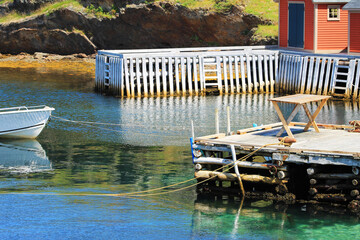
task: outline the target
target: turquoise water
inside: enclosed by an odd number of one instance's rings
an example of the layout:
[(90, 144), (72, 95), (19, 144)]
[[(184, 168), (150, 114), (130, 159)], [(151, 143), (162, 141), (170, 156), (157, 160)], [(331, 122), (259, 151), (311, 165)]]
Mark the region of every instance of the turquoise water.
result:
[[(127, 99), (119, 99), (100, 95), (93, 91), (93, 76), (61, 72), (48, 72), (36, 70), (2, 69), (0, 73), (0, 107), (45, 104), (55, 108), (54, 117), (37, 140), (27, 141), (0, 141), (0, 239), (357, 239), (360, 230), (358, 217), (339, 208), (298, 204), (289, 206), (262, 200), (246, 200), (243, 205), (238, 200), (197, 197), (194, 188), (158, 196), (135, 197), (91, 196), (95, 193), (113, 194), (147, 190), (176, 183), (194, 177), (189, 144), (192, 120), (196, 136), (214, 133), (214, 109), (219, 108), (222, 127), (226, 122), (226, 106), (230, 106), (232, 130), (248, 127), (255, 123), (259, 125), (278, 121), (276, 114), (267, 99), (272, 95), (248, 95)], [(329, 102), (318, 116), (318, 122), (343, 124), (350, 120), (358, 119), (359, 107), (358, 103)], [(107, 122), (117, 125), (97, 125), (81, 124), (62, 121), (55, 117), (78, 121)], [(301, 112), (296, 120), (305, 122), (306, 116)], [(281, 106), (286, 113), (292, 110)]]

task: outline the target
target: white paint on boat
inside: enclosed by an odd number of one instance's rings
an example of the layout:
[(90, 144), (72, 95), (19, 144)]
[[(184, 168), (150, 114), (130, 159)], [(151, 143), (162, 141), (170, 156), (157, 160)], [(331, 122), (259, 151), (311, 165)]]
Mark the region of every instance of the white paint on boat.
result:
[(36, 138), (41, 132), (45, 126), (51, 114), (51, 110), (52, 111), (56, 109), (46, 106), (37, 106), (29, 107), (21, 106), (23, 107), (5, 108), (0, 109), (0, 138)]

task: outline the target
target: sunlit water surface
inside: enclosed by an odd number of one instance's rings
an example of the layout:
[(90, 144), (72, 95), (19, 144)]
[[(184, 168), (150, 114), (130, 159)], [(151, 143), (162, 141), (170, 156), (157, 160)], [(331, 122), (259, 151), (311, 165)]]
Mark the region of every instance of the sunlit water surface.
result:
[[(198, 198), (193, 188), (164, 195), (143, 197), (90, 196), (85, 194), (104, 193), (122, 193), (146, 190), (176, 183), (193, 177), (193, 169), (190, 151), (191, 121), (193, 121), (195, 136), (215, 133), (215, 108), (219, 109), (221, 132), (226, 130), (226, 106), (230, 107), (231, 130), (279, 121), (268, 98), (273, 95), (252, 95), (208, 96), (126, 99), (103, 96), (93, 91), (93, 76), (76, 74), (69, 72), (48, 72), (44, 69), (24, 70), (0, 69), (0, 107), (40, 105), (45, 104), (55, 108), (54, 117), (37, 140), (9, 140), (0, 142), (0, 184), (1, 188), (0, 207), (0, 239), (288, 239), (357, 239), (360, 227), (358, 218), (348, 213), (342, 214), (316, 210), (302, 204), (287, 206), (266, 201), (246, 201), (240, 209), (240, 202), (231, 200)], [(358, 103), (329, 102), (317, 118), (317, 122), (343, 124), (360, 116)], [(295, 121), (306, 121), (306, 115), (301, 111)], [(110, 123), (114, 125), (93, 125), (89, 122)], [(281, 106), (287, 115), (293, 109)], [(64, 121), (58, 118), (84, 122), (80, 123)], [(315, 105), (310, 108), (314, 112)]]

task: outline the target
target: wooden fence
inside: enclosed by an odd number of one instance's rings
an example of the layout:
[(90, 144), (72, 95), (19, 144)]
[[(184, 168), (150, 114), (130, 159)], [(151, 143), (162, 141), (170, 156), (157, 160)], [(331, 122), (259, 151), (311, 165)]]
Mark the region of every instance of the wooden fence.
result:
[(324, 95), (331, 95), (339, 97), (348, 98), (352, 97), (356, 100), (359, 96), (359, 88), (360, 70), (359, 59), (354, 58), (353, 56), (339, 55), (306, 55), (303, 53), (291, 53), (281, 52), (279, 58), (279, 67), (277, 75), (277, 92), (290, 93), (300, 93)]
[(96, 60), (96, 90), (103, 93), (124, 97), (159, 96), (194, 95), (203, 94), (209, 91), (215, 91), (221, 94), (248, 93), (271, 93), (275, 91), (279, 93), (301, 93), (331, 95), (343, 98), (352, 98), (357, 99), (360, 95), (359, 91), (360, 71), (359, 59), (353, 56), (341, 55), (325, 55), (296, 52), (281, 51), (264, 46), (256, 47), (191, 48), (169, 49), (125, 50), (99, 51)]
[(137, 97), (145, 96), (192, 95), (201, 94), (210, 89), (217, 90), (220, 94), (237, 93), (245, 93), (274, 92), (275, 80), (275, 73), (277, 68), (278, 58), (278, 52), (266, 50), (265, 47), (241, 47), (239, 48), (211, 48), (156, 50), (146, 50), (124, 51), (99, 51), (96, 60), (96, 89), (101, 92), (118, 96)]

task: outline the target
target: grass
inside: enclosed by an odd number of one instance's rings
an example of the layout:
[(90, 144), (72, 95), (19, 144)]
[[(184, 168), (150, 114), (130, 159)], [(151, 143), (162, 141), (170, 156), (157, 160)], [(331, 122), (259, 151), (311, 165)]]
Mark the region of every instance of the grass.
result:
[(12, 12), (2, 17), (0, 17), (0, 23), (12, 22), (16, 21), (23, 20), (30, 17), (35, 17), (44, 14), (50, 14), (50, 13), (62, 8), (71, 7), (77, 10), (82, 10), (85, 8), (76, 0), (65, 0), (54, 3), (46, 4), (41, 8), (29, 14), (22, 14), (15, 11)]
[(260, 37), (274, 37), (278, 36), (278, 25), (259, 25), (257, 30), (254, 34)]
[(13, 2), (13, 0), (0, 0), (0, 5), (3, 4), (5, 4)]
[(245, 12), (249, 13), (262, 18), (262, 19), (266, 19), (271, 20), (273, 24), (277, 24), (278, 22), (278, 3), (276, 3), (272, 0), (246, 0), (245, 5)]

